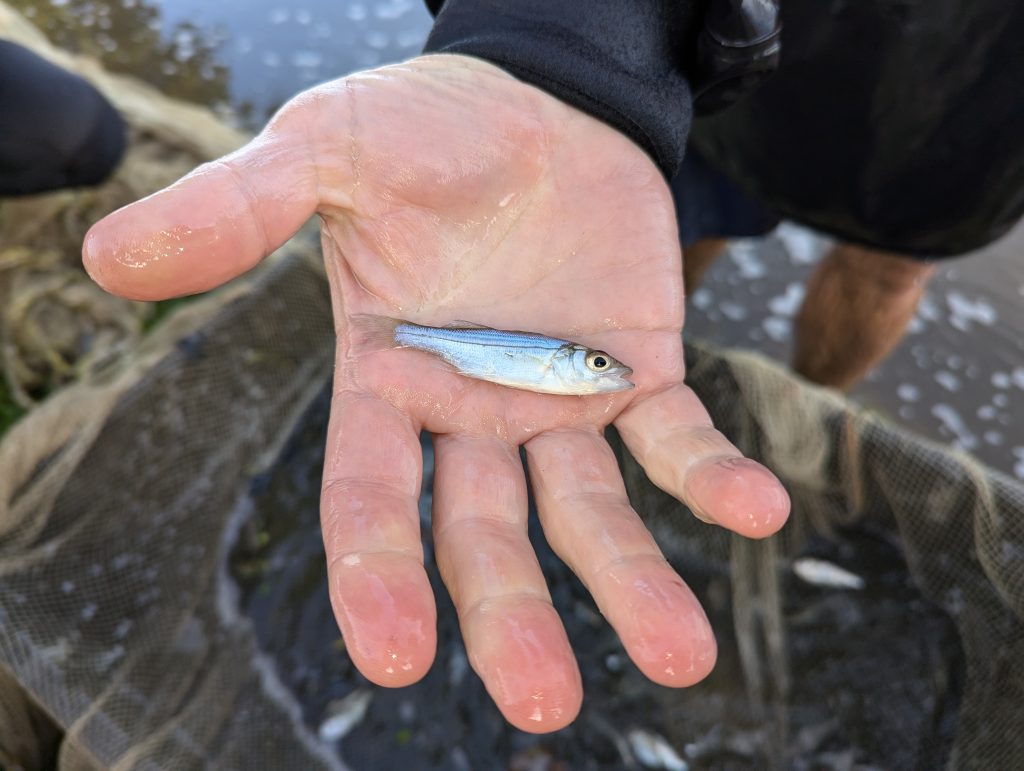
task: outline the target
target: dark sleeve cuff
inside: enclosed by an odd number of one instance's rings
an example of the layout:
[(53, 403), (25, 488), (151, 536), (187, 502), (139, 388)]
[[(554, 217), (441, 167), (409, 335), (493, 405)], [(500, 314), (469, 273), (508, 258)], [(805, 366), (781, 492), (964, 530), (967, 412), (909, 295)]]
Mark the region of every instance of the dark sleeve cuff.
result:
[(560, 2), (556, 0), (445, 0), (425, 47), (425, 52), (464, 54), (484, 59), (620, 130), (647, 152), (668, 178), (674, 175), (682, 160), (691, 119), (691, 92), (681, 68), (681, 51), (692, 36), (693, 4), (669, 0), (591, 0), (587, 2)]

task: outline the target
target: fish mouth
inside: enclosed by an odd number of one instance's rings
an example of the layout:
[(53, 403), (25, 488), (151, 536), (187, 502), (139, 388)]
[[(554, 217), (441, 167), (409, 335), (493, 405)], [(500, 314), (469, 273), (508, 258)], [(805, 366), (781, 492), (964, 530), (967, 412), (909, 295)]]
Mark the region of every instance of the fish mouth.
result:
[(616, 386), (615, 390), (620, 391), (628, 390), (636, 387), (636, 384), (628, 379), (633, 373), (633, 369), (627, 366), (624, 366), (614, 372), (613, 382)]

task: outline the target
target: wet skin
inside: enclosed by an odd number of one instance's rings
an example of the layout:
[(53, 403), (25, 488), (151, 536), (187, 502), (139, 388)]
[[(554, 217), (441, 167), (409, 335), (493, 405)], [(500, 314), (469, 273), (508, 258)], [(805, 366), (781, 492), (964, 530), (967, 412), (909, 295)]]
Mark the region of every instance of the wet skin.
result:
[[(527, 488), (517, 449), (522, 444), (547, 541), (585, 583), (638, 667), (659, 684), (684, 687), (705, 677), (715, 663), (715, 639), (699, 603), (666, 561), (628, 501), (616, 461), (601, 432), (613, 422), (652, 480), (708, 521), (754, 538), (774, 534), (788, 517), (789, 498), (769, 471), (742, 456), (712, 425), (703, 406), (683, 383), (681, 262), (671, 197), (657, 169), (644, 153), (616, 131), (480, 61), (435, 55), (329, 83), (296, 97), (245, 149), (200, 168), (170, 188), (112, 214), (91, 229), (84, 246), (85, 266), (102, 287), (133, 299), (156, 299), (204, 291), (250, 269), (315, 213), (319, 215), (337, 328), (336, 370), (321, 507), (332, 603), (350, 655), (363, 674), (380, 685), (403, 686), (423, 677), (435, 654), (435, 606), (425, 571), (416, 504), (421, 482), (420, 430), (435, 434), (437, 467), (432, 525), (439, 567), (458, 610), (469, 659), (507, 720), (526, 731), (556, 730), (574, 720), (583, 697), (579, 671), (527, 537)], [(437, 326), (464, 319), (500, 329), (523, 329), (578, 341), (629, 361), (637, 388), (620, 393), (582, 397), (528, 393), (462, 377), (430, 355), (408, 349), (351, 354), (349, 318), (357, 314), (386, 315)]]

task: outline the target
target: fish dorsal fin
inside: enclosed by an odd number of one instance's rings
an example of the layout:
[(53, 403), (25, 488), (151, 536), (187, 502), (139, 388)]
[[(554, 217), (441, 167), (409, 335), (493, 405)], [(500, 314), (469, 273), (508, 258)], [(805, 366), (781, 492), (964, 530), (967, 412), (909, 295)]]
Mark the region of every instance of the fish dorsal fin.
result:
[(493, 329), (487, 326), (463, 320), (457, 320), (445, 325), (445, 328), (474, 329)]

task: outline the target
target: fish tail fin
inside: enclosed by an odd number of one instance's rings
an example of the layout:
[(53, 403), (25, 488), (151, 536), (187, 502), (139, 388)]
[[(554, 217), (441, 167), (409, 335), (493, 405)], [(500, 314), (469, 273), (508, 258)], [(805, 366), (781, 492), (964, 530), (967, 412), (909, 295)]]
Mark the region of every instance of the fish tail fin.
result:
[(386, 316), (367, 314), (357, 314), (349, 317), (349, 354), (358, 356), (380, 351), (404, 347), (395, 340), (395, 330), (398, 325), (406, 322)]

